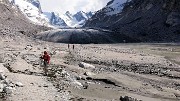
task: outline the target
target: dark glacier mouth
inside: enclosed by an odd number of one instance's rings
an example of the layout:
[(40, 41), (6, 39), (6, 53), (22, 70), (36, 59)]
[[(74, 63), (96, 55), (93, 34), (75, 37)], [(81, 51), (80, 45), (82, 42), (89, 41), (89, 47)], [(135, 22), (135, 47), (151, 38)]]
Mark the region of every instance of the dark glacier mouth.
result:
[(136, 42), (136, 40), (131, 39), (133, 38), (127, 37), (127, 36), (112, 32), (112, 31), (102, 29), (86, 28), (81, 28), (79, 29), (56, 29), (40, 33), (35, 37), (37, 38), (46, 41), (54, 42), (59, 43), (63, 43), (80, 44), (100, 44), (115, 43), (132, 42)]

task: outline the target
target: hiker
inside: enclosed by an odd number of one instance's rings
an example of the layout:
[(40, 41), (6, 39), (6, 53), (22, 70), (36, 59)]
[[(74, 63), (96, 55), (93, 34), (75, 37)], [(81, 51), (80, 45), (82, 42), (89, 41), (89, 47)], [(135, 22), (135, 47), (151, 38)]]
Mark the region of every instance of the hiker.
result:
[(73, 51), (75, 47), (73, 43)]
[(68, 50), (70, 47), (68, 43), (68, 45)]
[(48, 51), (44, 51), (44, 55), (40, 57), (42, 58), (40, 59), (43, 59), (43, 63), (45, 74), (46, 76), (48, 71), (47, 67), (48, 69), (48, 65), (50, 62), (50, 57), (47, 52)]

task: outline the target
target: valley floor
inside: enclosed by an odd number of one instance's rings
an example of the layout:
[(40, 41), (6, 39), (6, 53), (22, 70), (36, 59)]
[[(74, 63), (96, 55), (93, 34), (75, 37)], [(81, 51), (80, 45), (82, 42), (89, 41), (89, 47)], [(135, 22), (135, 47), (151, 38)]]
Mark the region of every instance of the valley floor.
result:
[[(180, 66), (179, 68), (180, 60), (180, 46), (172, 44), (128, 44), (89, 44), (85, 45), (77, 44), (73, 50), (71, 43), (69, 50), (67, 44), (53, 43), (30, 39), (28, 38), (17, 37), (13, 40), (9, 40), (9, 38), (1, 38), (0, 45), (0, 50), (1, 57), (0, 64), (7, 68), (6, 72), (7, 78), (13, 82), (21, 82), (24, 87), (16, 87), (13, 93), (2, 99), (0, 101), (48, 101), (69, 101), (67, 100), (76, 101), (119, 101), (121, 96), (128, 96), (135, 100), (136, 99), (146, 101), (180, 101)], [(51, 58), (51, 62), (48, 69), (49, 69), (48, 76), (43, 76), (43, 67), (40, 66), (41, 62), (39, 58), (44, 50), (50, 51)]]

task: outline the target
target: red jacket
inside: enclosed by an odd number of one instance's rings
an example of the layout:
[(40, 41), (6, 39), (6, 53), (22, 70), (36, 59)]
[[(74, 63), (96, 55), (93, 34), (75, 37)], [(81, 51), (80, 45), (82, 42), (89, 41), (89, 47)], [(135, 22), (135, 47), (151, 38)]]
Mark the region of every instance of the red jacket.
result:
[(50, 61), (50, 57), (47, 52), (44, 52), (44, 56), (43, 54), (42, 59), (44, 59), (44, 61), (47, 61), (49, 65)]

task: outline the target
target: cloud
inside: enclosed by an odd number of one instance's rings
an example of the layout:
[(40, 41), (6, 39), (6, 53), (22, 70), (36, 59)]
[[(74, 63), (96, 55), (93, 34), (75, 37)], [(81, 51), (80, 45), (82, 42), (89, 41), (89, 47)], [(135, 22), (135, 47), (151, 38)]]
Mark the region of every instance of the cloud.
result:
[(110, 0), (39, 0), (41, 4), (42, 8), (43, 11), (45, 12), (49, 11), (47, 12), (53, 12), (51, 11), (62, 13), (64, 14), (66, 11), (70, 11), (71, 13), (75, 13), (79, 11), (86, 11), (84, 12), (92, 11), (96, 11), (104, 7)]

